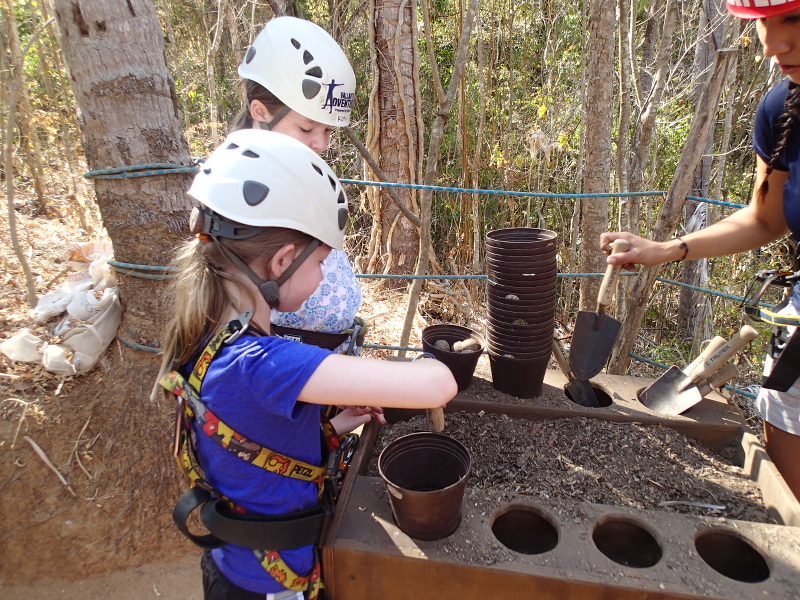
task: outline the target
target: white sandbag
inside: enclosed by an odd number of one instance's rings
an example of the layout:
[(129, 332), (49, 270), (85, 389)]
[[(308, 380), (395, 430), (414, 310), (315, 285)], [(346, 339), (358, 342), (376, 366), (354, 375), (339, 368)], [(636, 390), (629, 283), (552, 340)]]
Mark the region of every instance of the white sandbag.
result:
[(69, 304), (76, 295), (92, 288), (94, 284), (91, 274), (87, 271), (83, 271), (71, 274), (63, 284), (56, 289), (46, 294), (40, 298), (35, 308), (31, 310), (31, 316), (37, 322), (44, 322), (64, 312)]
[(76, 375), (77, 369), (73, 363), (75, 354), (73, 350), (63, 345), (58, 345), (52, 344), (44, 347), (42, 354), (42, 363), (44, 368), (49, 372), (65, 376)]
[(93, 320), (101, 312), (101, 304), (100, 300), (104, 297), (104, 292), (108, 291), (107, 287), (105, 291), (94, 288), (77, 294), (76, 293), (66, 308), (68, 315), (73, 318), (78, 320), (89, 321)]
[(29, 332), (28, 328), (23, 328), (16, 334), (10, 338), (0, 343), (0, 350), (4, 355), (13, 360), (24, 362), (42, 363), (42, 356), (40, 350), (43, 340)]
[(114, 338), (120, 323), (123, 311), (116, 288), (108, 288), (104, 291), (103, 296), (98, 305), (99, 311), (96, 317), (90, 322), (78, 321), (72, 329), (62, 334), (62, 344), (74, 350), (75, 354), (71, 361), (79, 374), (88, 371), (95, 366), (100, 357)]

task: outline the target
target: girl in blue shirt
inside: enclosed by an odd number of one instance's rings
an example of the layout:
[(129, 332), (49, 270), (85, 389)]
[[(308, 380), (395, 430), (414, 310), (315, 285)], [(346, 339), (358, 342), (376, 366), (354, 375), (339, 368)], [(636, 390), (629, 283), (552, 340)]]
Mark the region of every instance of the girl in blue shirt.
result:
[[(324, 451), (320, 433), (321, 405), (337, 405), (345, 409), (329, 421), (337, 434), (343, 434), (379, 415), (364, 406), (428, 409), (445, 405), (458, 391), (450, 370), (438, 361), (392, 362), (340, 355), (321, 348), (269, 335), (271, 309), (296, 310), (317, 288), (322, 280), (322, 263), (333, 248), (341, 250), (348, 203), (339, 180), (325, 162), (307, 146), (283, 134), (253, 129), (232, 132), (203, 165), (188, 193), (200, 203), (192, 214), (191, 227), (197, 237), (180, 249), (176, 260), (175, 313), (165, 333), (161, 376), (178, 376), (183, 384), (193, 384), (203, 406), (191, 423), (198, 462), (205, 482), (237, 512), (278, 517), (319, 506), (321, 489), (317, 482), (287, 475), (286, 470), (259, 468), (247, 458), (254, 442), (276, 453), (275, 462), (321, 466)], [(302, 583), (317, 566), (313, 544), (272, 553), (229, 543), (203, 556), (205, 598), (209, 600), (302, 598)], [(211, 359), (207, 357), (213, 338), (249, 320), (249, 328), (220, 346)], [(225, 446), (223, 424), (236, 433)]]
[[(613, 239), (624, 238), (630, 242), (630, 250), (607, 257), (608, 264), (636, 265), (657, 265), (672, 261), (726, 255), (758, 248), (789, 233), (798, 241), (800, 236), (800, 0), (726, 0), (729, 12), (738, 18), (755, 19), (765, 58), (770, 58), (787, 78), (768, 92), (758, 107), (754, 134), (757, 168), (755, 191), (751, 204), (712, 226), (670, 241), (656, 242), (625, 232), (605, 233), (601, 235), (601, 248), (608, 253)], [(765, 443), (768, 454), (795, 495), (800, 497), (800, 383), (796, 383), (784, 393), (762, 388), (756, 403), (764, 420)], [(800, 314), (800, 283), (794, 288), (791, 300), (783, 314)], [(765, 362), (765, 374), (770, 374), (773, 359), (768, 356)], [(788, 333), (792, 334), (794, 327), (787, 327)]]

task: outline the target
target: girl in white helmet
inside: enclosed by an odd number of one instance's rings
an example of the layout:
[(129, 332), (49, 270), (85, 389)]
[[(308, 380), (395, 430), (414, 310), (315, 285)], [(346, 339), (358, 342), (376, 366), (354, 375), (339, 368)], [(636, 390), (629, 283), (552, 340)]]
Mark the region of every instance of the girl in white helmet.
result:
[[(343, 50), (327, 32), (312, 22), (292, 17), (278, 17), (269, 21), (249, 47), (238, 69), (238, 73), (245, 81), (246, 107), (234, 121), (233, 130), (244, 128), (262, 128), (294, 137), (319, 154), (327, 148), (332, 128), (349, 125), (355, 91), (355, 74)], [(356, 315), (361, 303), (361, 292), (351, 264), (343, 251), (333, 250), (323, 264), (323, 279), (317, 291), (296, 311), (273, 310), (272, 321), (280, 335), (344, 352), (358, 352), (358, 346), (347, 336), (353, 332)]]
[[(176, 457), (194, 485), (175, 507), (174, 515), (183, 532), (207, 550), (202, 560), (206, 600), (288, 598), (317, 597), (320, 567), (314, 550), (324, 514), (319, 508), (333, 488), (323, 482), (336, 474), (339, 458), (326, 462), (320, 431), (322, 406), (333, 403), (346, 408), (329, 422), (335, 431), (326, 434), (327, 446), (335, 452), (341, 435), (370, 420), (372, 414), (357, 407), (380, 401), (381, 406), (422, 409), (443, 406), (458, 390), (450, 370), (438, 361), (393, 362), (347, 356), (270, 335), (270, 309), (296, 310), (322, 281), (321, 265), (332, 248), (341, 250), (347, 215), (347, 199), (338, 178), (321, 158), (304, 145), (284, 135), (253, 129), (232, 132), (206, 161), (188, 193), (200, 203), (192, 213), (191, 228), (197, 237), (181, 248), (174, 263), (180, 268), (175, 284), (175, 313), (165, 332), (160, 384), (178, 397), (182, 407), (176, 435)], [(185, 518), (197, 507), (211, 534), (196, 537), (185, 526)], [(258, 520), (266, 515), (274, 520), (265, 524)], [(333, 474), (324, 466), (334, 464)]]
[[(754, 196), (750, 205), (708, 228), (665, 242), (654, 242), (626, 232), (605, 233), (601, 235), (601, 248), (608, 253), (613, 239), (624, 238), (631, 243), (629, 251), (608, 256), (607, 263), (630, 266), (635, 264), (656, 265), (677, 260), (719, 256), (755, 249), (790, 233), (795, 241), (800, 240), (800, 0), (726, 0), (729, 12), (736, 17), (754, 20), (765, 54), (787, 77), (767, 92), (758, 105), (753, 141), (757, 163), (757, 174)], [(800, 380), (796, 380), (786, 392), (762, 387), (756, 402), (764, 421), (766, 450), (795, 496), (800, 497)], [(800, 314), (800, 284), (795, 284), (790, 302), (781, 312), (784, 318)], [(789, 326), (777, 332), (773, 340), (779, 348), (797, 328)], [(772, 373), (774, 357), (770, 354), (765, 362), (765, 375)], [(800, 360), (795, 360), (794, 368), (800, 375)]]

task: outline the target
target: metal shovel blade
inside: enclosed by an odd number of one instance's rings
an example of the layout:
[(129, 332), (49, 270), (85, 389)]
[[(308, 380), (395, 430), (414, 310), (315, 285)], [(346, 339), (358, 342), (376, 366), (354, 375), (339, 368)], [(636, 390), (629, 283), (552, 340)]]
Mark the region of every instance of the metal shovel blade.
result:
[(566, 392), (572, 401), (584, 407), (597, 408), (602, 407), (591, 384), (588, 380), (571, 379), (565, 388)]
[(580, 311), (576, 317), (569, 357), (569, 361), (572, 372), (576, 379), (588, 380), (602, 371), (612, 351), (621, 323), (617, 320), (605, 314), (587, 311)]
[(702, 400), (702, 394), (688, 376), (679, 368), (673, 366), (641, 393), (639, 398), (642, 403), (653, 411), (670, 415), (678, 415), (684, 412)]

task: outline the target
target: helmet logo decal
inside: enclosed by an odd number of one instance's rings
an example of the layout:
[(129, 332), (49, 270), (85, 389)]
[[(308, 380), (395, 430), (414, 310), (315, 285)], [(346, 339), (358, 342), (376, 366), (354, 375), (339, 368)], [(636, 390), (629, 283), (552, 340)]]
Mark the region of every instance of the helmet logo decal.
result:
[(331, 83), (324, 84), (328, 89), (326, 99), (321, 109), (329, 108), (328, 113), (331, 114), (335, 108), (337, 112), (345, 112), (349, 113), (351, 109), (353, 100), (354, 92), (348, 92), (340, 91), (338, 97), (334, 95), (335, 88), (345, 84), (340, 83), (336, 83), (335, 79), (331, 79)]
[(269, 192), (269, 187), (262, 183), (251, 180), (246, 180), (243, 184), (242, 192), (245, 202), (250, 206), (255, 206), (261, 203), (265, 199)]
[(344, 230), (345, 226), (347, 222), (348, 214), (348, 209), (341, 207), (338, 212), (338, 225), (340, 230)]

